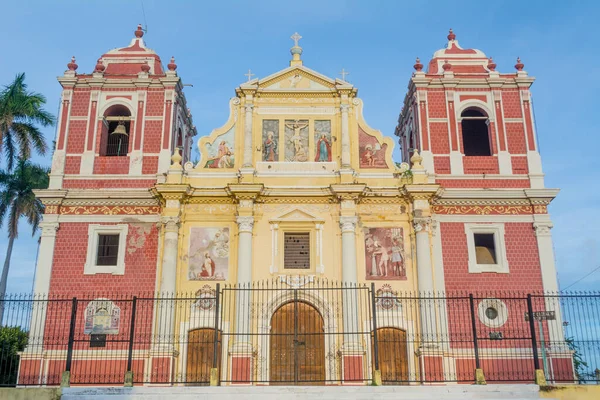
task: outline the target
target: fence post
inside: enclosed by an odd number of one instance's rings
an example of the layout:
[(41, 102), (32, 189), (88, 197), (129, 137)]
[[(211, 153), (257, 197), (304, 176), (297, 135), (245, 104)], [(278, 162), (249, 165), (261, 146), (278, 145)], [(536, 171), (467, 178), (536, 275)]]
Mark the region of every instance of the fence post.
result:
[(72, 297), (71, 315), (68, 342), (67, 356), (66, 359), (65, 370), (62, 375), (61, 380), (61, 387), (70, 387), (71, 368), (72, 362), (72, 357), (74, 342), (75, 329), (76, 325), (77, 305), (77, 297)]
[(474, 299), (473, 294), (469, 294), (470, 313), (471, 319), (471, 324), (473, 340), (475, 360), (476, 367), (475, 374), (475, 384), (485, 385), (486, 383), (485, 376), (482, 368), (481, 367), (479, 353), (478, 339), (476, 322), (475, 309)]
[(210, 371), (210, 386), (219, 386), (219, 365), (218, 360), (220, 355), (218, 350), (219, 334), (219, 317), (220, 283), (216, 283), (215, 300), (215, 316), (214, 325), (213, 348), (213, 360), (212, 367)]
[(535, 383), (541, 386), (546, 386), (546, 382), (545, 378), (544, 371), (540, 369), (539, 357), (538, 354), (536, 336), (535, 329), (534, 316), (532, 302), (532, 298), (531, 294), (527, 294), (527, 303), (529, 326), (531, 336), (533, 357), (535, 373)]
[(375, 285), (372, 281), (371, 286), (371, 296), (372, 318), (373, 340), (373, 356), (374, 360), (373, 383), (374, 386), (382, 386), (381, 373), (379, 366), (378, 343), (377, 328), (376, 305)]
[(133, 387), (133, 380), (132, 361), (134, 342), (134, 338), (137, 302), (137, 296), (133, 296), (131, 309), (130, 330), (129, 342), (128, 353), (127, 367), (124, 380), (124, 387)]

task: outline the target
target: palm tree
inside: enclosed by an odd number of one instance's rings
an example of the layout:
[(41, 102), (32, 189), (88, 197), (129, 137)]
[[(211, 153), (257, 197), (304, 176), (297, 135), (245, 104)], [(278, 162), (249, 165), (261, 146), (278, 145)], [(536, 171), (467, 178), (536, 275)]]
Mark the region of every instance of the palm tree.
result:
[[(32, 163), (21, 158), (17, 162), (15, 169), (12, 173), (5, 170), (0, 170), (0, 226), (2, 226), (6, 218), (8, 230), (9, 241), (5, 261), (0, 280), (0, 300), (4, 299), (6, 291), (7, 281), (14, 241), (18, 236), (18, 222), (21, 217), (25, 217), (33, 229), (32, 236), (36, 232), (44, 210), (43, 204), (33, 193), (33, 189), (44, 189), (48, 187), (49, 181), (49, 169)], [(4, 307), (0, 307), (0, 325), (2, 322)]]
[(17, 75), (14, 81), (0, 92), (0, 153), (5, 152), (8, 170), (12, 169), (17, 158), (28, 159), (33, 147), (41, 156), (47, 152), (47, 146), (42, 134), (36, 125), (51, 126), (56, 122), (53, 115), (43, 109), (46, 99), (42, 94), (27, 91), (27, 86), (24, 82), (26, 74), (22, 73)]

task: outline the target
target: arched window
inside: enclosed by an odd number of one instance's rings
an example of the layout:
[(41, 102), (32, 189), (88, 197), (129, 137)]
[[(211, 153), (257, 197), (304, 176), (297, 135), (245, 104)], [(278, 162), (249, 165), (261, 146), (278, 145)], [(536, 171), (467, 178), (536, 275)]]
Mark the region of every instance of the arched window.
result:
[(131, 121), (131, 114), (128, 108), (122, 105), (114, 105), (105, 112), (103, 120), (104, 124), (101, 139), (100, 155), (105, 156), (127, 156), (129, 149), (129, 141)]
[(488, 123), (488, 117), (480, 109), (470, 108), (463, 111), (461, 115), (462, 123), (461, 121), (464, 153), (467, 156), (490, 156), (492, 155), (490, 143)]

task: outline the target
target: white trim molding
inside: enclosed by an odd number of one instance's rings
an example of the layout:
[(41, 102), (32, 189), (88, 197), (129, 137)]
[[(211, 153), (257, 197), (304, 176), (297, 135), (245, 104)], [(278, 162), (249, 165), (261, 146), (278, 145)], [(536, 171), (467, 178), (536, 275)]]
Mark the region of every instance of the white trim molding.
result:
[[(504, 223), (488, 224), (465, 223), (465, 234), (467, 239), (467, 243), (469, 259), (468, 268), (470, 273), (481, 273), (485, 272), (500, 273), (509, 273), (509, 268), (506, 253)], [(477, 262), (474, 235), (478, 233), (489, 234), (494, 234), (494, 241), (496, 256), (496, 264), (478, 264)]]
[[(84, 266), (84, 275), (91, 275), (101, 273), (109, 273), (115, 275), (124, 275), (125, 271), (125, 258), (128, 229), (128, 224), (106, 225), (90, 224), (88, 228), (88, 240), (86, 264)], [(114, 266), (97, 265), (97, 259), (96, 261), (99, 235), (102, 234), (119, 234), (119, 244), (117, 256), (117, 264)]]
[[(498, 328), (502, 326), (507, 322), (508, 318), (508, 309), (506, 305), (502, 300), (489, 298), (488, 299), (484, 299), (479, 302), (477, 311), (479, 319), (485, 326), (492, 328)], [(496, 310), (497, 314), (494, 318), (490, 318), (486, 313), (488, 308), (492, 308)]]

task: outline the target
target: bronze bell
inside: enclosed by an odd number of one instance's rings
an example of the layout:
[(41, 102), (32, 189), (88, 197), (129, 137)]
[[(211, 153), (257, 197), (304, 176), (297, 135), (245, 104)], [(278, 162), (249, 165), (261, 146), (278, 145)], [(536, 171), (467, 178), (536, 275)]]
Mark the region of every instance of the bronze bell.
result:
[(126, 130), (126, 128), (123, 122), (121, 121), (120, 121), (115, 129), (111, 134), (112, 135), (125, 135), (127, 136), (128, 134)]

